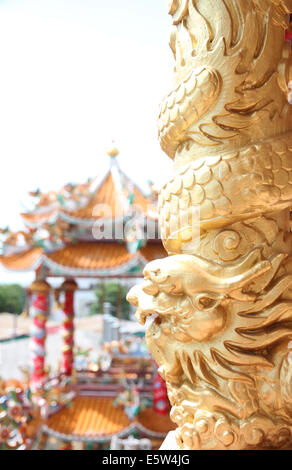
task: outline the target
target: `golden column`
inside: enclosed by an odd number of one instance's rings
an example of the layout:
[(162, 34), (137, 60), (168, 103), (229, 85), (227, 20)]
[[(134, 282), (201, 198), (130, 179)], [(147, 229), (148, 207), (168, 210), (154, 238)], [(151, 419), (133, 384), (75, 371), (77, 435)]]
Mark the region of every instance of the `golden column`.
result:
[(292, 446), (292, 361), (288, 343), (292, 340), (292, 237), (290, 231), (290, 208), (292, 200), (292, 108), (288, 102), (288, 85), (291, 75), (290, 45), (284, 39), (292, 6), (292, 0), (173, 0), (168, 3), (174, 26), (170, 41), (176, 62), (173, 89), (162, 102), (159, 120), (159, 135), (162, 148), (174, 160), (175, 176), (162, 189), (160, 195), (160, 213), (161, 235), (169, 257), (148, 264), (144, 272), (144, 283), (130, 290), (129, 299), (137, 308), (137, 318), (143, 323), (148, 315), (157, 314), (147, 332), (147, 342), (165, 380), (172, 407), (171, 417), (178, 426), (176, 433), (178, 445), (183, 449), (238, 449), (281, 448)]

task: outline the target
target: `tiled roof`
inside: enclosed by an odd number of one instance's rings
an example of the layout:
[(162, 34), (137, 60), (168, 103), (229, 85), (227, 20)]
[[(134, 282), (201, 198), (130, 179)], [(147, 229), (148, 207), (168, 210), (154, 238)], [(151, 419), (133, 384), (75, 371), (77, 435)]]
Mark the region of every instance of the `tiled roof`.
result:
[(110, 268), (114, 266), (118, 266), (128, 262), (133, 257), (127, 250), (125, 245), (121, 243), (105, 243), (101, 242), (93, 243), (84, 242), (73, 245), (67, 245), (62, 249), (45, 256), (58, 265), (80, 269), (92, 269), (94, 270)]
[(128, 426), (130, 422), (122, 407), (114, 407), (112, 398), (99, 398), (93, 397), (81, 396), (73, 399), (70, 407), (66, 407), (50, 417), (47, 421), (47, 426), (54, 431), (59, 433), (79, 436), (90, 437), (98, 435), (105, 436), (115, 434), (120, 432)]
[(166, 253), (162, 244), (150, 243), (139, 251), (133, 254), (129, 253), (125, 244), (116, 242), (97, 242), (93, 243), (87, 242), (81, 242), (75, 245), (68, 245), (62, 249), (50, 254), (47, 254), (44, 258), (44, 262), (52, 271), (59, 270), (64, 271), (68, 270), (68, 273), (72, 275), (106, 275), (124, 274), (132, 268), (145, 264), (151, 260), (165, 257)]
[[(149, 243), (138, 252), (134, 254), (128, 253), (125, 243), (111, 242), (80, 242), (75, 244), (67, 245), (65, 247), (54, 252), (45, 254), (41, 248), (35, 248), (16, 254), (9, 256), (0, 256), (0, 263), (6, 268), (10, 270), (28, 270), (34, 267), (36, 264), (41, 262), (52, 270), (71, 270), (69, 274), (77, 275), (90, 274), (104, 273), (106, 271), (114, 275), (116, 269), (121, 269), (125, 272), (132, 267), (141, 263), (164, 257), (167, 255), (161, 243)], [(76, 274), (71, 271), (76, 269)]]
[(171, 430), (175, 428), (168, 415), (157, 415), (152, 408), (146, 409), (142, 412), (131, 422), (125, 413), (122, 406), (113, 406), (113, 399), (108, 397), (99, 397), (79, 396), (72, 400), (71, 407), (65, 407), (48, 419), (46, 423), (46, 428), (54, 433), (66, 436), (79, 437), (91, 439), (96, 438), (109, 438), (115, 434), (120, 434), (128, 428), (136, 426), (138, 429), (146, 431), (150, 435), (165, 435)]
[[(119, 183), (115, 181), (111, 168), (101, 182), (92, 194), (87, 204), (82, 207), (73, 210), (69, 210), (59, 204), (53, 208), (49, 208), (42, 207), (41, 211), (37, 210), (31, 213), (22, 213), (21, 215), (25, 223), (29, 226), (37, 226), (48, 222), (52, 222), (55, 218), (59, 216), (70, 222), (75, 223), (81, 222), (85, 220), (91, 221), (102, 218), (105, 219), (112, 219), (124, 216), (128, 209), (131, 210), (131, 204), (127, 207), (129, 196), (128, 191), (131, 191), (133, 195), (133, 204), (139, 207), (143, 214), (151, 216), (151, 218), (157, 218), (156, 209), (150, 205), (150, 201), (145, 197), (137, 186), (123, 173), (117, 167), (119, 178), (123, 180), (126, 187), (124, 189), (117, 187)], [(108, 210), (102, 210), (102, 205)]]
[(102, 211), (98, 211), (94, 213), (94, 209), (99, 205), (105, 205), (111, 210), (112, 218), (117, 217), (121, 215), (123, 209), (121, 205), (120, 201), (116, 196), (116, 190), (111, 172), (109, 172), (102, 183), (99, 187), (94, 193), (88, 204), (84, 207), (73, 211), (66, 211), (67, 214), (75, 218), (83, 219), (100, 218), (110, 218), (107, 213)]
[[(125, 209), (123, 197), (127, 198), (127, 195), (120, 194), (116, 187), (112, 172), (109, 171), (102, 183), (93, 194), (93, 196), (85, 207), (72, 211), (65, 211), (66, 214), (78, 219), (117, 218), (125, 215)], [(135, 186), (133, 186), (133, 203), (142, 209), (143, 213), (147, 214), (148, 204), (149, 206), (149, 200), (145, 198), (139, 189)], [(100, 206), (106, 206), (109, 212), (101, 210), (93, 211)], [(131, 181), (124, 175), (125, 179)]]

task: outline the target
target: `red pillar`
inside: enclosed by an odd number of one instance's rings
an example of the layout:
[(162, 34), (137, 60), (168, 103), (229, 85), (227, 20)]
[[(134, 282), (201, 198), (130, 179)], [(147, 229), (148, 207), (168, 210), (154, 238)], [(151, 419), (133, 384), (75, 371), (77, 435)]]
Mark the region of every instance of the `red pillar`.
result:
[(62, 335), (63, 339), (62, 356), (61, 367), (61, 372), (67, 376), (71, 376), (72, 375), (74, 360), (74, 355), (73, 351), (74, 345), (74, 293), (77, 288), (77, 283), (73, 280), (65, 280), (60, 289), (64, 291), (64, 295), (65, 297), (64, 301), (63, 314)]
[(46, 381), (45, 364), (45, 352), (46, 330), (46, 323), (49, 313), (49, 307), (50, 303), (49, 300), (50, 286), (44, 279), (39, 281), (34, 281), (29, 288), (31, 295), (31, 300), (30, 315), (32, 319), (31, 332), (30, 331), (31, 340), (32, 362), (32, 372), (30, 380), (30, 386), (33, 391), (37, 391), (41, 389)]

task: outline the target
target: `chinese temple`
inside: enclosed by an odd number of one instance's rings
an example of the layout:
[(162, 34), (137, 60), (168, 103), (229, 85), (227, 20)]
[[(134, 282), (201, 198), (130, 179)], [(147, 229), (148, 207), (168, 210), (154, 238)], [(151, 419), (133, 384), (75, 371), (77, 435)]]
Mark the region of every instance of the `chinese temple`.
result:
[(2, 234), (5, 238), (3, 242), (3, 253), (0, 259), (3, 266), (8, 270), (21, 271), (36, 270), (38, 280), (57, 276), (66, 277), (88, 277), (121, 276), (140, 273), (143, 266), (148, 260), (166, 255), (158, 238), (156, 201), (154, 192), (150, 197), (146, 197), (142, 192), (121, 170), (117, 161), (118, 151), (114, 147), (109, 153), (110, 167), (104, 176), (79, 185), (67, 184), (58, 192), (52, 191), (44, 195), (38, 190), (30, 193), (36, 202), (33, 210), (21, 214), (26, 229), (12, 234), (8, 228), (2, 230)]
[(83, 184), (67, 184), (58, 192), (54, 191), (44, 194), (37, 190), (30, 193), (34, 202), (32, 210), (21, 214), (25, 229), (18, 232), (10, 232), (8, 228), (2, 230), (2, 252), (0, 262), (5, 269), (17, 271), (35, 270), (35, 280), (28, 290), (29, 294), (30, 315), (33, 323), (31, 335), (34, 352), (32, 382), (34, 387), (41, 387), (45, 379), (45, 354), (46, 322), (52, 305), (51, 294), (53, 290), (48, 282), (50, 278), (61, 278), (60, 285), (54, 292), (57, 298), (61, 293), (64, 297), (63, 308), (63, 339), (64, 343), (61, 372), (70, 376), (72, 372), (74, 339), (74, 294), (78, 288), (76, 278), (93, 278), (101, 280), (114, 278), (118, 279), (125, 278), (129, 280), (141, 277), (144, 266), (151, 260), (164, 257), (166, 253), (158, 236), (156, 197), (155, 191), (147, 197), (138, 187), (121, 169), (118, 163), (118, 150), (114, 147), (108, 152), (109, 162), (108, 171), (101, 177), (90, 180)]
[[(109, 279), (125, 280), (129, 283), (135, 283), (142, 274), (144, 266), (151, 260), (164, 257), (166, 253), (159, 238), (157, 220), (157, 194), (152, 190), (148, 197), (121, 169), (118, 162), (118, 150), (113, 148), (108, 152), (109, 164), (107, 172), (102, 176), (77, 185), (67, 184), (58, 192), (54, 191), (44, 194), (37, 190), (30, 193), (33, 201), (33, 209), (21, 214), (25, 229), (17, 233), (2, 228), (2, 251), (0, 262), (7, 271), (35, 271), (35, 279), (28, 290), (29, 313), (31, 318), (31, 334), (32, 363), (25, 383), (20, 383), (12, 389), (2, 387), (2, 418), (0, 429), (3, 435), (2, 444), (5, 448), (19, 448), (102, 449), (112, 446), (130, 446), (138, 440), (140, 446), (145, 445), (149, 448), (158, 448), (168, 432), (173, 426), (169, 417), (169, 406), (164, 382), (157, 373), (156, 367), (148, 352), (143, 350), (130, 354), (127, 348), (127, 342), (137, 344), (144, 339), (120, 333), (119, 321), (107, 312), (101, 311), (104, 315), (104, 330), (102, 342), (105, 359), (99, 358), (96, 364), (86, 364), (76, 369), (76, 349), (74, 343), (74, 296), (78, 288), (78, 279), (95, 279), (102, 284)], [(63, 316), (62, 327), (62, 355), (57, 376), (48, 375), (46, 365), (46, 323), (52, 309), (53, 299), (61, 307)], [(49, 278), (60, 279), (60, 287), (51, 287)], [(17, 420), (11, 414), (11, 405), (18, 413)]]

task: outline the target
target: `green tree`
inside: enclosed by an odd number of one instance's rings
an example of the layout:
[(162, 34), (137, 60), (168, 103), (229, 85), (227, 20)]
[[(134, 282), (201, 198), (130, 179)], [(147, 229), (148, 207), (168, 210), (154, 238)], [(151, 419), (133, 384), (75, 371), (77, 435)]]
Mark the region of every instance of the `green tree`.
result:
[(9, 285), (0, 285), (0, 313), (6, 312), (7, 313), (14, 313), (21, 314), (23, 311), (25, 303), (25, 291), (20, 285), (16, 284)]
[(122, 319), (128, 319), (130, 311), (130, 306), (126, 299), (126, 296), (128, 292), (128, 289), (116, 282), (111, 282), (106, 284), (101, 285), (95, 290), (96, 300), (95, 302), (91, 304), (90, 311), (91, 315), (92, 314), (102, 313), (102, 302), (108, 302), (112, 305), (113, 309), (112, 313), (114, 316), (118, 316), (118, 305), (120, 301), (121, 315)]

